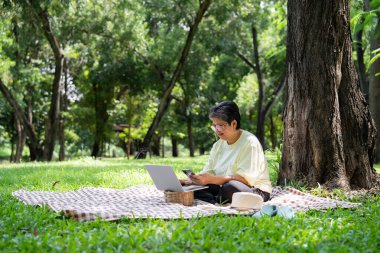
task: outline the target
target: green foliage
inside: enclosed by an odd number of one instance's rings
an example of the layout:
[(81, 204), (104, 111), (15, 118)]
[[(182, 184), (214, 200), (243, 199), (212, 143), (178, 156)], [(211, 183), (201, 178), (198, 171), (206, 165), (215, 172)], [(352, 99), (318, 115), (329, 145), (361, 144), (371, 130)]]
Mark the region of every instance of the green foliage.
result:
[[(189, 167), (198, 172), (207, 160), (205, 155), (197, 158), (163, 159), (157, 158), (145, 160), (97, 160), (87, 159), (56, 163), (0, 164), (0, 201), (2, 205), (0, 212), (0, 252), (37, 252), (60, 251), (119, 252), (286, 252), (378, 252), (379, 245), (380, 197), (375, 195), (348, 199), (343, 193), (335, 192), (330, 197), (362, 202), (362, 205), (355, 209), (343, 209), (339, 208), (322, 211), (299, 212), (294, 219), (286, 219), (279, 217), (265, 217), (258, 220), (248, 216), (234, 216), (222, 215), (186, 220), (130, 219), (126, 218), (116, 222), (96, 221), (81, 223), (64, 217), (45, 207), (34, 207), (25, 205), (10, 195), (12, 191), (23, 188), (30, 190), (57, 191), (61, 192), (79, 189), (83, 187), (102, 187), (123, 188), (139, 184), (152, 184), (149, 175), (142, 166), (147, 163), (162, 164), (174, 164), (177, 174), (182, 177), (180, 169)], [(267, 155), (269, 162), (275, 162), (276, 153)], [(326, 193), (319, 191), (312, 192), (320, 196)]]
[[(191, 24), (199, 7), (199, 0), (183, 1), (179, 0), (115, 1), (100, 0), (92, 1), (58, 1), (54, 0), (32, 1), (11, 1), (4, 1), (0, 19), (0, 75), (23, 109), (32, 111), (33, 124), (42, 143), (50, 100), (54, 65), (54, 59), (49, 45), (29, 3), (37, 10), (47, 10), (55, 37), (59, 38), (67, 65), (67, 89), (64, 94), (68, 96), (67, 110), (63, 113), (67, 135), (66, 148), (68, 155), (75, 155), (83, 149), (88, 149), (101, 139), (102, 144), (121, 145), (121, 139), (112, 131), (112, 125), (121, 123), (132, 125), (131, 138), (135, 141), (142, 140), (155, 114), (156, 107), (177, 63)], [(181, 145), (187, 146), (187, 126), (191, 123), (196, 148), (208, 151), (214, 140), (213, 135), (209, 128), (208, 110), (212, 105), (225, 99), (241, 102), (245, 129), (251, 130), (256, 125), (255, 113), (257, 106), (257, 88), (247, 79), (252, 79), (253, 71), (236, 56), (239, 51), (252, 61), (251, 53), (252, 45), (251, 28), (253, 24), (258, 28), (260, 60), (267, 81), (266, 94), (270, 94), (282, 76), (284, 70), (286, 10), (284, 1), (235, 1), (213, 1), (198, 29), (183, 70), (175, 87), (171, 104), (157, 131), (160, 136), (177, 136)], [(0, 124), (5, 132), (0, 134), (4, 138), (15, 140), (15, 134), (10, 107), (0, 106)], [(280, 100), (272, 110), (280, 116), (282, 104)], [(281, 130), (280, 118), (275, 115), (278, 137)], [(122, 136), (125, 142), (129, 133), (125, 132)]]

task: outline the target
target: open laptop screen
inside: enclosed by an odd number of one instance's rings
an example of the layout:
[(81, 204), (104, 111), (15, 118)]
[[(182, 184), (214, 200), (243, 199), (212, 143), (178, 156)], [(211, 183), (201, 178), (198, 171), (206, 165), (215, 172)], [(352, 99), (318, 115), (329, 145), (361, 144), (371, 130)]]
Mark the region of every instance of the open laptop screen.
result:
[(161, 165), (145, 165), (155, 185), (158, 190), (167, 191), (179, 192), (199, 190), (201, 189), (208, 188), (208, 186), (197, 186), (193, 185), (189, 186), (182, 186), (177, 177), (172, 167), (173, 166)]

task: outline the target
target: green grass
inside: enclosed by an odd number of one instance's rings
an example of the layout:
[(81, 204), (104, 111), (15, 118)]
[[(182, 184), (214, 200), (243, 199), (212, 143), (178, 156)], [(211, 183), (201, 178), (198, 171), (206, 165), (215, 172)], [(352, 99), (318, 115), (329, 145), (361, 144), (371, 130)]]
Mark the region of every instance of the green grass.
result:
[[(300, 213), (294, 218), (289, 220), (279, 217), (266, 217), (259, 219), (243, 216), (239, 217), (223, 215), (186, 220), (132, 219), (124, 219), (114, 222), (97, 221), (81, 223), (61, 216), (45, 207), (26, 206), (11, 196), (12, 191), (22, 188), (31, 190), (60, 191), (74, 190), (87, 186), (121, 188), (139, 184), (152, 184), (143, 164), (172, 164), (181, 177), (180, 169), (188, 167), (198, 172), (207, 160), (206, 156), (192, 158), (158, 158), (142, 160), (106, 159), (95, 161), (91, 159), (84, 159), (76, 161), (46, 163), (0, 164), (0, 252), (161, 252), (378, 252), (380, 248), (380, 197), (375, 195), (351, 199), (364, 203), (359, 208), (346, 210), (341, 208), (323, 211), (311, 211)], [(270, 154), (267, 158), (271, 168), (271, 180), (276, 181), (277, 154)], [(340, 198), (348, 199), (341, 193)]]

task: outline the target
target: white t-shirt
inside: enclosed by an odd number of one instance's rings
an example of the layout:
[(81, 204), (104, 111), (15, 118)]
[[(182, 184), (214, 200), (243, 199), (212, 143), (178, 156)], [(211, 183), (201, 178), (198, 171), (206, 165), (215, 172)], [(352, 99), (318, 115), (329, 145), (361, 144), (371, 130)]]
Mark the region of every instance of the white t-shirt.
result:
[(262, 147), (256, 136), (249, 132), (242, 129), (242, 133), (239, 139), (234, 143), (230, 145), (225, 140), (219, 139), (212, 147), (208, 161), (201, 173), (208, 173), (214, 175), (221, 176), (237, 174), (245, 178), (249, 185), (258, 188), (263, 191), (270, 193), (272, 192), (272, 188), (269, 175), (269, 172)]

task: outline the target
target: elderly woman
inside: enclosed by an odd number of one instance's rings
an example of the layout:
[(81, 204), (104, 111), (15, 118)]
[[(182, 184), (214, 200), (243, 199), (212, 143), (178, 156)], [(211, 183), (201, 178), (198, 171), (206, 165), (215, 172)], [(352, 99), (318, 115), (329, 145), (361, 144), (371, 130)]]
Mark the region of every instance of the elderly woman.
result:
[(258, 195), (265, 201), (269, 200), (272, 189), (268, 169), (262, 147), (257, 138), (250, 132), (240, 129), (240, 115), (238, 106), (233, 102), (229, 101), (225, 101), (213, 107), (210, 111), (209, 117), (212, 122), (212, 128), (219, 139), (213, 146), (211, 150), (208, 162), (205, 166), (200, 174), (190, 176), (191, 180), (180, 180), (184, 184), (188, 184), (209, 185), (207, 189), (195, 191), (195, 198), (212, 203), (227, 203), (231, 202), (233, 193), (238, 192), (250, 192)]

